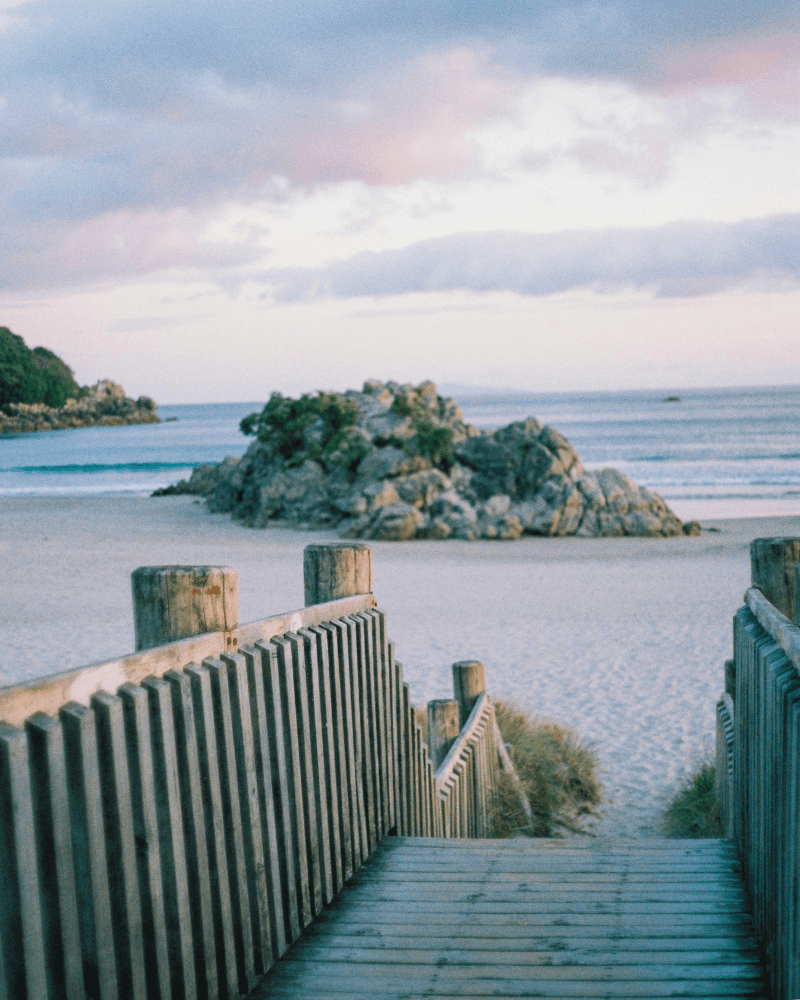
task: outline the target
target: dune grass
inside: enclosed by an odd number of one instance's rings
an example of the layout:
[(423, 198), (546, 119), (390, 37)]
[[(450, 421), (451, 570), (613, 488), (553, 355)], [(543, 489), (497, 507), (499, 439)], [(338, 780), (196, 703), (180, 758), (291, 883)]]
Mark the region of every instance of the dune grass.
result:
[(677, 793), (670, 804), (665, 815), (665, 828), (668, 836), (675, 838), (720, 838), (724, 835), (715, 795), (715, 771), (713, 763), (705, 762)]
[(533, 825), (529, 823), (519, 801), (517, 789), (509, 775), (503, 775), (495, 791), (493, 807), (493, 828), (495, 837), (509, 837), (521, 834), (534, 837), (555, 837), (570, 833), (588, 833), (583, 824), (586, 818), (595, 814), (595, 807), (601, 802), (601, 790), (597, 775), (597, 760), (592, 745), (569, 730), (552, 722), (531, 720), (523, 711), (513, 705), (495, 702), (496, 717), (504, 742), (511, 745), (510, 755), (533, 811)]

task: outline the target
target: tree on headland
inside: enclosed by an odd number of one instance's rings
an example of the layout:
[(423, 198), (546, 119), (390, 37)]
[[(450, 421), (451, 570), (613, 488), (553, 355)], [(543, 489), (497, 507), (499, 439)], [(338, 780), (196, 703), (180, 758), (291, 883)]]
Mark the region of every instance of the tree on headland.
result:
[(55, 408), (62, 407), (68, 398), (77, 398), (85, 391), (77, 383), (69, 366), (53, 352), (44, 347), (28, 348), (21, 336), (16, 335), (6, 327), (0, 327), (0, 406), (10, 403), (42, 403)]

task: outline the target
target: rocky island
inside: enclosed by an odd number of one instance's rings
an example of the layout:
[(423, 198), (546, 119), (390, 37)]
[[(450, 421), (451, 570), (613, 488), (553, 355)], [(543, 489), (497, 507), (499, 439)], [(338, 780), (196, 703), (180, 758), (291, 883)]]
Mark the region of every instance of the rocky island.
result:
[(122, 387), (110, 380), (101, 380), (91, 387), (78, 386), (70, 367), (53, 352), (43, 347), (27, 348), (23, 338), (0, 326), (0, 434), (14, 434), (58, 429), (160, 422), (154, 401), (144, 395), (135, 400), (126, 396)]
[(295, 400), (274, 392), (262, 412), (243, 419), (241, 430), (256, 437), (242, 458), (196, 467), (191, 477), (156, 494), (191, 493), (206, 497), (210, 511), (228, 512), (252, 528), (277, 522), (301, 528), (337, 528), (344, 537), (381, 540), (436, 539), (519, 539), (524, 533), (548, 536), (671, 536), (700, 533), (696, 521), (684, 525), (659, 496), (639, 486), (618, 470), (587, 471), (568, 441), (558, 431), (531, 417), (490, 433), (466, 424), (455, 400), (440, 397), (432, 381), (416, 386), (369, 380), (360, 392), (307, 394)]

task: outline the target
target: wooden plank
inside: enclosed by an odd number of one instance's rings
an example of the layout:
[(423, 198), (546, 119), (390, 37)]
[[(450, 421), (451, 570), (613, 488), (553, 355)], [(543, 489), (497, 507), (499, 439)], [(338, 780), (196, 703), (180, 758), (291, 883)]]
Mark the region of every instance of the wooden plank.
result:
[(294, 791), (294, 766), (287, 725), (284, 720), (281, 675), (275, 645), (266, 643), (259, 643), (254, 647), (260, 652), (270, 757), (273, 779), (273, 799), (275, 807), (279, 870), (281, 878), (281, 893), (283, 901), (285, 936), (287, 943), (296, 939), (301, 931), (300, 901), (302, 897), (303, 873), (306, 864), (304, 836), (300, 836), (296, 813), (296, 797)]
[(330, 769), (326, 764), (327, 738), (328, 726), (323, 724), (322, 692), (317, 647), (315, 637), (308, 633), (288, 636), (294, 647), (293, 658), (298, 665), (298, 671), (304, 671), (303, 682), (306, 694), (309, 756), (307, 766), (309, 793), (314, 800), (319, 861), (320, 887), (320, 907), (331, 900), (334, 894), (334, 882), (332, 852), (332, 836), (329, 811), (330, 789), (329, 785)]
[(319, 941), (304, 939), (293, 948), (290, 959), (295, 962), (317, 962), (371, 965), (401, 965), (474, 968), (484, 972), (501, 965), (505, 973), (512, 966), (530, 967), (635, 968), (646, 972), (648, 966), (668, 967), (677, 965), (710, 968), (748, 965), (759, 971), (759, 954), (757, 948), (728, 950), (709, 949), (705, 950), (657, 951), (649, 949), (636, 951), (616, 949), (614, 939), (608, 938), (597, 948), (534, 948), (507, 950), (503, 944), (491, 950), (473, 950), (462, 948), (436, 949), (417, 941), (417, 947), (361, 947), (357, 941), (334, 941), (323, 947)]
[(192, 921), (176, 755), (169, 684), (161, 678), (151, 677), (141, 682), (148, 699), (151, 774), (153, 782), (152, 792), (156, 811), (156, 828), (159, 835), (165, 922), (171, 990), (175, 998), (190, 997), (196, 990)]
[(403, 682), (401, 665), (396, 662), (396, 710), (398, 751), (398, 832), (400, 836), (405, 837), (411, 834), (410, 811), (410, 735), (408, 728), (408, 715), (406, 709), (406, 686)]
[[(737, 1000), (742, 997), (764, 997), (763, 992), (751, 984), (735, 984), (713, 983), (701, 985), (694, 989), (676, 991), (674, 985), (670, 985), (670, 992), (659, 995), (673, 997), (677, 996), (693, 1000), (712, 996), (716, 1000)], [(596, 1000), (598, 990), (591, 984), (549, 984), (546, 993), (537, 988), (535, 996), (552, 998), (573, 997), (585, 997)], [(607, 998), (654, 998), (655, 994), (649, 986), (630, 984), (616, 985), (604, 986), (602, 997)], [(343, 985), (336, 983), (326, 990), (326, 996), (351, 998), (351, 1000), (370, 1000), (375, 995), (362, 985)], [(294, 985), (287, 987), (278, 984), (270, 995), (278, 998), (287, 997), (291, 1000), (319, 1000), (319, 992), (313, 987), (309, 990), (300, 990)], [(401, 992), (387, 992), (382, 996), (402, 1000), (415, 997), (427, 997), (433, 995), (423, 986), (416, 992), (411, 992), (405, 986)], [(477, 994), (472, 988), (467, 993), (460, 987), (455, 995), (461, 1000), (482, 1000), (488, 993)], [(532, 992), (527, 988), (516, 994), (506, 993), (501, 995), (530, 998)], [(497, 996), (497, 991), (487, 995)]]
[(362, 612), (358, 617), (364, 620), (367, 639), (367, 648), (374, 695), (374, 721), (379, 787), (379, 824), (381, 837), (389, 830), (391, 813), (390, 776), (388, 761), (391, 750), (387, 730), (384, 691), (384, 676), (385, 672), (384, 651), (379, 617), (375, 611)]
[[(239, 964), (234, 926), (234, 918), (229, 871), (228, 847), (226, 843), (223, 798), (220, 779), (218, 751), (210, 673), (207, 668), (190, 663), (183, 670), (188, 680), (193, 701), (193, 714), (208, 861), (217, 961), (219, 995), (224, 998), (235, 997), (239, 991), (247, 989), (247, 976)], [(233, 856), (234, 848), (231, 843), (230, 850)]]
[(296, 766), (296, 790), (300, 800), (304, 819), (302, 830), (305, 839), (306, 855), (306, 877), (309, 907), (305, 920), (306, 925), (322, 908), (322, 884), (320, 864), (320, 849), (317, 824), (316, 797), (313, 786), (313, 766), (309, 725), (309, 714), (304, 665), (300, 660), (302, 643), (297, 636), (293, 643), (289, 636), (274, 638), (286, 691), (285, 717), (292, 720), (294, 751)]
[[(210, 684), (214, 735), (223, 814), (226, 860), (236, 956), (237, 978), (241, 988), (246, 989), (255, 981), (258, 943), (255, 939), (252, 915), (255, 895), (249, 877), (252, 866), (252, 857), (249, 864), (241, 816), (248, 808), (241, 801), (243, 791), (240, 787), (235, 744), (234, 723), (227, 666), (219, 657), (209, 657), (202, 663), (202, 670), (206, 671)], [(195, 669), (188, 668), (189, 677), (203, 677)]]
[(483, 986), (490, 995), (509, 996), (547, 987), (551, 983), (591, 983), (596, 990), (599, 986), (633, 983), (653, 990), (645, 996), (674, 995), (675, 983), (682, 984), (684, 991), (705, 987), (716, 981), (724, 982), (728, 990), (733, 983), (749, 986), (751, 990), (758, 989), (762, 983), (761, 972), (753, 963), (732, 963), (699, 969), (695, 966), (675, 963), (635, 968), (626, 966), (613, 967), (549, 966), (527, 967), (523, 965), (509, 965), (495, 975), (477, 972), (475, 966), (446, 966), (446, 972), (440, 969), (429, 973), (413, 964), (393, 964), (387, 967), (375, 966), (344, 965), (334, 961), (296, 962), (287, 956), (281, 966), (278, 981), (288, 985), (306, 987), (315, 986), (327, 992), (334, 979), (341, 985), (363, 985), (365, 974), (369, 975), (369, 986), (379, 995), (427, 988), (431, 995), (459, 995), (465, 986), (475, 992)]
[(393, 864), (369, 866), (359, 874), (358, 883), (373, 882), (382, 884), (423, 882), (430, 883), (432, 874), (436, 875), (437, 884), (454, 883), (465, 886), (471, 883), (485, 885), (487, 872), (491, 870), (491, 882), (494, 887), (518, 883), (522, 880), (529, 883), (561, 886), (573, 884), (591, 891), (593, 887), (626, 884), (638, 886), (692, 886), (702, 893), (717, 886), (730, 887), (742, 887), (741, 877), (731, 872), (722, 870), (699, 882), (696, 873), (681, 870), (663, 875), (651, 872), (637, 873), (632, 884), (628, 878), (628, 873), (622, 870), (618, 872), (554, 872), (548, 869), (531, 871), (515, 866), (475, 865), (437, 866), (429, 864), (422, 868)]
[[(557, 933), (564, 933), (565, 928), (573, 929), (583, 927), (619, 929), (630, 936), (633, 928), (660, 936), (669, 931), (682, 936), (687, 933), (709, 934), (712, 928), (718, 928), (720, 933), (728, 933), (730, 928), (736, 928), (743, 934), (753, 934), (751, 914), (739, 912), (708, 914), (696, 914), (679, 911), (665, 914), (634, 914), (626, 921), (623, 914), (578, 912), (570, 914), (548, 913), (473, 913), (474, 920), (483, 928), (495, 927), (552, 928)], [(433, 927), (453, 928), (454, 916), (451, 907), (440, 910), (429, 909), (426, 915), (419, 916), (420, 910), (411, 918), (405, 910), (389, 907), (383, 909), (380, 914), (381, 926), (392, 926), (392, 933), (401, 933), (401, 928), (425, 926), (427, 934)], [(375, 906), (356, 906), (352, 902), (345, 907), (328, 909), (316, 919), (322, 922), (335, 922), (338, 927), (347, 924), (361, 925), (370, 921), (374, 927)]]
[[(395, 659), (394, 645), (386, 639), (388, 663), (387, 683), (388, 693), (388, 704), (392, 737), (393, 799), (393, 828), (396, 834), (400, 834), (403, 824), (403, 804), (401, 800), (403, 743), (399, 715), (400, 688), (402, 683), (399, 669)], [(386, 625), (384, 617), (384, 635), (386, 632)]]
[(70, 702), (61, 709), (60, 715), (63, 731), (79, 913), (81, 921), (86, 992), (105, 1000), (116, 1000), (120, 996), (108, 873), (94, 713), (84, 706)]
[[(30, 776), (30, 786), (40, 883), (44, 955), (46, 959), (49, 996), (59, 990), (66, 1000), (84, 1000), (85, 995), (73, 857), (62, 728), (60, 722), (42, 713), (37, 713), (26, 722)], [(6, 874), (0, 874), (12, 904), (17, 896)], [(14, 812), (2, 801), (0, 813), (11, 820)]]
[[(669, 985), (669, 991), (652, 989), (650, 984), (625, 983), (621, 984), (604, 984), (601, 996), (605, 998), (654, 998), (664, 996), (678, 996), (698, 1000), (702, 997), (713, 997), (717, 1000), (732, 1000), (743, 997), (765, 997), (758, 983), (702, 982), (692, 990), (691, 984)], [(403, 984), (402, 989), (389, 990), (381, 995), (393, 1000), (434, 995), (456, 995), (462, 1000), (472, 1000), (489, 995), (529, 998), (533, 995), (546, 998), (585, 997), (597, 1000), (598, 993), (596, 985), (589, 983), (552, 983), (543, 988), (536, 987), (534, 993), (529, 985), (514, 992), (505, 992), (497, 988), (497, 984), (493, 984), (494, 992), (488, 993), (486, 984), (479, 983), (467, 991), (461, 983), (455, 994), (444, 992), (438, 986), (432, 993), (422, 984), (416, 984), (416, 989), (410, 988), (408, 984)], [(367, 984), (350, 982), (334, 982), (324, 995), (334, 997), (368, 998), (372, 995)], [(270, 996), (281, 997), (290, 997), (294, 1000), (318, 1000), (319, 994), (312, 985), (309, 989), (299, 987), (295, 984), (289, 985), (277, 984)]]
[(222, 654), (221, 659), (227, 669), (233, 731), (234, 751), (239, 792), (240, 813), (248, 880), (250, 887), (250, 909), (255, 956), (256, 974), (263, 974), (273, 963), (273, 948), (269, 918), (269, 896), (259, 800), (258, 775), (256, 769), (254, 739), (246, 660), (240, 653)]
[(369, 681), (368, 651), (366, 647), (365, 623), (357, 617), (351, 616), (344, 620), (350, 636), (351, 664), (356, 681), (358, 692), (358, 700), (354, 706), (359, 721), (361, 752), (361, 769), (366, 817), (368, 854), (374, 850), (378, 843), (378, 805), (377, 798), (376, 747), (373, 728), (373, 694)]
[(370, 594), (344, 598), (242, 625), (230, 632), (213, 632), (63, 672), (54, 675), (0, 688), (0, 719), (20, 727), (28, 717), (38, 710), (55, 716), (62, 706), (70, 700), (88, 706), (91, 695), (100, 690), (115, 694), (123, 683), (139, 683), (147, 676), (161, 676), (170, 670), (179, 670), (191, 662), (200, 662), (208, 656), (216, 656), (225, 649), (229, 638), (240, 645), (268, 641), (274, 636), (360, 612), (375, 606), (375, 598)]
[(384, 756), (386, 764), (387, 802), (386, 831), (394, 829), (396, 825), (396, 775), (395, 771), (396, 755), (396, 744), (394, 728), (393, 699), (393, 665), (387, 633), (385, 614), (374, 608), (376, 644), (379, 656), (378, 665), (381, 688), (386, 749)]
[(360, 713), (358, 709), (360, 698), (360, 689), (356, 664), (354, 658), (351, 630), (345, 620), (336, 620), (329, 624), (336, 634), (340, 672), (344, 699), (345, 717), (344, 721), (347, 744), (352, 761), (352, 775), (351, 796), (355, 810), (353, 825), (354, 843), (354, 866), (356, 870), (369, 855), (366, 806), (362, 762), (363, 748), (361, 734)]
[(279, 734), (283, 739), (290, 813), (290, 824), (294, 855), (296, 859), (296, 890), (300, 928), (304, 927), (311, 921), (313, 914), (312, 859), (308, 851), (311, 835), (306, 831), (309, 824), (303, 787), (300, 741), (293, 667), (291, 660), (291, 648), (278, 637), (270, 644), (275, 651), (275, 678), (282, 716), (283, 728)]
[(145, 965), (149, 995), (171, 1000), (170, 959), (165, 911), (164, 887), (167, 876), (166, 867), (162, 865), (151, 736), (148, 694), (143, 687), (126, 683), (117, 692), (122, 702), (127, 752), (133, 827), (137, 851), (137, 867), (142, 918)]
[(619, 925), (609, 924), (605, 932), (592, 927), (569, 928), (558, 935), (543, 927), (478, 927), (455, 923), (447, 925), (418, 925), (378, 929), (371, 923), (341, 925), (334, 922), (327, 924), (314, 924), (304, 940), (313, 941), (320, 947), (344, 947), (356, 944), (360, 947), (389, 948), (425, 948), (443, 951), (453, 950), (488, 951), (527, 951), (531, 950), (566, 951), (573, 949), (603, 950), (611, 941), (616, 952), (633, 952), (651, 955), (664, 952), (728, 952), (758, 954), (756, 939), (741, 928), (721, 929), (712, 924), (695, 936), (677, 930), (671, 935), (630, 928), (622, 934), (617, 929)]
[[(607, 904), (599, 903), (593, 904), (593, 910), (598, 913), (612, 912), (624, 915), (695, 914), (699, 915), (723, 914), (732, 910), (729, 904), (703, 901), (684, 902), (622, 901)], [(437, 909), (436, 901), (406, 899), (399, 893), (384, 893), (369, 899), (360, 899), (356, 904), (362, 911), (377, 902), (390, 903), (393, 911), (407, 915), (410, 920), (411, 915)], [(523, 914), (530, 911), (531, 902), (525, 901), (516, 902), (512, 900), (495, 902), (491, 900), (470, 902), (470, 912), (477, 914)], [(559, 902), (536, 899), (535, 905), (538, 913), (568, 916), (585, 912), (586, 904), (581, 900)], [(438, 908), (439, 913), (446, 909), (449, 901), (443, 900)], [(742, 906), (737, 912), (745, 914), (749, 911)]]
[(213, 912), (201, 777), (198, 757), (194, 709), (189, 676), (182, 672), (171, 671), (163, 676), (171, 692), (178, 780), (180, 792), (190, 911), (192, 916), (195, 970), (198, 992), (202, 995), (218, 988), (218, 974)]
[(331, 707), (331, 721), (333, 729), (334, 759), (336, 770), (336, 781), (334, 786), (336, 793), (341, 855), (341, 884), (352, 876), (354, 869), (353, 861), (354, 853), (353, 841), (355, 817), (353, 793), (355, 781), (354, 763), (346, 740), (345, 709), (346, 700), (340, 668), (336, 630), (330, 625), (322, 625), (310, 631), (319, 632), (320, 640), (326, 651)]
[(0, 874), (4, 890), (0, 897), (0, 946), (5, 994), (11, 1000), (37, 1000), (48, 995), (44, 938), (39, 892), (27, 740), (25, 733), (4, 722), (0, 722)]
[(590, 892), (577, 885), (560, 887), (548, 886), (528, 886), (523, 889), (510, 887), (505, 891), (488, 884), (491, 875), (487, 875), (487, 880), (482, 887), (477, 885), (467, 886), (414, 883), (411, 887), (395, 883), (390, 886), (375, 883), (354, 887), (348, 892), (362, 901), (373, 900), (383, 902), (416, 902), (435, 901), (458, 906), (508, 903), (537, 906), (555, 904), (560, 900), (567, 905), (581, 903), (596, 910), (620, 904), (651, 903), (661, 905), (683, 904), (687, 907), (702, 906), (738, 907), (747, 913), (747, 895), (742, 888), (718, 889), (712, 894), (699, 893), (690, 888), (682, 891), (674, 888), (653, 886), (641, 889), (634, 886), (597, 888)]
[(307, 688), (310, 693), (310, 707), (313, 719), (312, 734), (314, 738), (315, 776), (320, 798), (318, 814), (323, 862), (323, 900), (328, 903), (343, 884), (342, 866), (341, 827), (339, 812), (340, 805), (338, 784), (340, 778), (337, 762), (336, 729), (332, 707), (327, 635), (317, 628), (299, 632), (305, 644), (305, 658), (307, 677)]
[(139, 890), (128, 765), (122, 701), (117, 697), (100, 692), (92, 697), (91, 704), (94, 714), (103, 814), (115, 953), (121, 996), (135, 1000), (146, 1000), (147, 990), (141, 904)]
[(251, 646), (244, 646), (239, 649), (246, 663), (257, 784), (262, 830), (266, 884), (268, 893), (268, 912), (263, 915), (269, 923), (273, 959), (277, 960), (288, 948), (284, 916), (283, 890), (278, 842), (278, 823), (276, 815), (275, 790), (276, 777), (273, 773), (271, 748), (269, 734), (270, 722), (268, 716), (261, 651)]

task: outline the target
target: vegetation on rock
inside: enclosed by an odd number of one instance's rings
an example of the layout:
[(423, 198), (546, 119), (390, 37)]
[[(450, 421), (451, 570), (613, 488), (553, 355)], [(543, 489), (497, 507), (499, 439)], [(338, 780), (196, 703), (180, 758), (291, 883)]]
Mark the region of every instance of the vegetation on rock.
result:
[(366, 444), (347, 434), (349, 429), (356, 424), (359, 414), (358, 405), (352, 400), (335, 393), (319, 392), (315, 395), (304, 394), (297, 401), (274, 391), (260, 414), (251, 414), (241, 421), (240, 428), (244, 434), (256, 436), (258, 440), (284, 459), (287, 469), (299, 466), (307, 459), (320, 461), (328, 470), (342, 468), (353, 471), (367, 450)]
[(23, 339), (6, 327), (0, 327), (0, 406), (12, 403), (34, 404), (41, 403), (51, 407), (62, 407), (68, 398), (78, 398), (83, 391), (74, 379), (72, 371), (64, 361), (45, 347), (27, 348)]
[(530, 803), (533, 815), (533, 827), (529, 822), (520, 804), (517, 789), (510, 776), (503, 775), (496, 790), (493, 805), (493, 829), (495, 837), (509, 837), (519, 833), (535, 837), (551, 837), (571, 833), (587, 833), (583, 822), (595, 813), (595, 807), (601, 802), (601, 790), (597, 775), (597, 759), (591, 744), (580, 739), (571, 731), (552, 722), (533, 721), (521, 710), (513, 705), (495, 702), (496, 717), (503, 740), (508, 744), (515, 769)]

